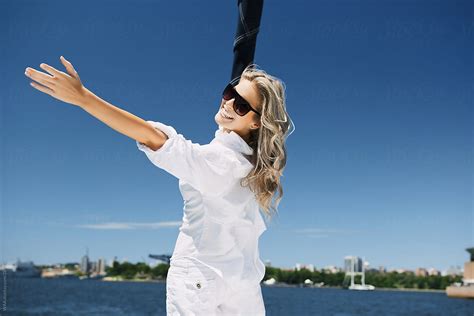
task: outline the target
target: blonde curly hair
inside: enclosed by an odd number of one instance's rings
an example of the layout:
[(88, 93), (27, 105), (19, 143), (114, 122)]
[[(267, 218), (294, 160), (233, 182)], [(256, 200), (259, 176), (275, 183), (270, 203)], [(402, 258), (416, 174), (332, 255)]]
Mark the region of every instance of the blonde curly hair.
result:
[[(287, 161), (287, 154), (285, 144), (287, 137), (294, 131), (294, 125), (286, 109), (286, 95), (285, 91), (286, 87), (283, 81), (278, 78), (267, 73), (256, 64), (252, 63), (246, 67), (242, 73), (241, 78), (251, 81), (257, 90), (260, 97), (261, 103), (258, 109), (262, 116), (255, 116), (260, 122), (260, 127), (250, 131), (250, 136), (249, 145), (254, 149), (254, 153), (250, 158), (254, 167), (245, 178), (242, 179), (241, 185), (249, 187), (254, 194), (259, 205), (265, 214), (269, 218), (278, 213), (278, 206), (283, 196), (283, 189), (280, 180)], [(275, 193), (279, 194), (272, 205), (272, 199)], [(290, 134), (289, 129), (292, 124), (293, 130)]]

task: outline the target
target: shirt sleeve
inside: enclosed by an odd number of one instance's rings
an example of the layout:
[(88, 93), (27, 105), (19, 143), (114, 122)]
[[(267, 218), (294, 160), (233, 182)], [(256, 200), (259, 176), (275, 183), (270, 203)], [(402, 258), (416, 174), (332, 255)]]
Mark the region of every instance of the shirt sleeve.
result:
[(155, 151), (140, 142), (136, 141), (139, 150), (143, 151), (154, 165), (166, 171), (177, 178), (186, 181), (203, 194), (212, 195), (218, 195), (223, 193), (229, 185), (231, 179), (243, 173), (241, 163), (235, 156), (222, 146), (210, 144), (205, 145), (201, 145), (185, 138), (182, 134), (178, 134), (176, 130), (171, 126), (155, 121), (147, 121), (152, 126), (164, 132), (168, 137), (165, 143), (160, 148)]

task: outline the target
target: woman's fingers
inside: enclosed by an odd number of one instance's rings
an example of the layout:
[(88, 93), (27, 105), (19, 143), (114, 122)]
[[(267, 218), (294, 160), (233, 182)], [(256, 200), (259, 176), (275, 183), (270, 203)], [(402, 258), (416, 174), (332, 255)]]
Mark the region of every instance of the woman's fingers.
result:
[(49, 75), (44, 73), (28, 67), (25, 71), (25, 75), (26, 75), (32, 79), (46, 86), (53, 86), (55, 85), (53, 77)]
[(79, 106), (83, 104), (85, 99), (87, 90), (82, 84), (77, 73), (71, 63), (70, 63), (61, 56), (61, 61), (66, 67), (68, 73), (65, 73), (54, 68), (44, 63), (40, 63), (40, 67), (47, 71), (50, 75), (37, 71), (28, 67), (24, 73), (28, 76), (39, 83), (30, 83), (34, 88), (52, 96), (57, 99), (64, 102)]
[(67, 76), (67, 74), (54, 68), (54, 67), (48, 65), (44, 63), (42, 63), (41, 62), (40, 67), (45, 70), (49, 73), (55, 77)]
[(69, 74), (70, 75), (75, 78), (78, 79), (79, 79), (79, 76), (77, 72), (74, 68), (73, 65), (62, 56), (61, 55), (60, 59)]
[(49, 95), (53, 96), (54, 90), (50, 89), (51, 88), (46, 87), (34, 82), (32, 82), (29, 84), (38, 90), (39, 90)]

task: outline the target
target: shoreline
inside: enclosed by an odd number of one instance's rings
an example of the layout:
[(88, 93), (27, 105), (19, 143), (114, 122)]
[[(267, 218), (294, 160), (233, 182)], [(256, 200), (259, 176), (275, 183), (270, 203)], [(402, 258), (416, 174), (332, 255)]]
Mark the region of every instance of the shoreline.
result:
[[(322, 287), (314, 286), (304, 286), (304, 284), (290, 284), (286, 283), (266, 284), (262, 282), (259, 284), (263, 287), (283, 287), (304, 288), (333, 289), (346, 289), (340, 286), (320, 286)], [(135, 279), (121, 279), (117, 278), (103, 279), (88, 279), (86, 278), (81, 281), (91, 281), (114, 282), (139, 282), (162, 283), (166, 283), (166, 279), (162, 280), (156, 279), (157, 280)], [(374, 291), (399, 291), (422, 292), (431, 292), (446, 293), (446, 289), (427, 289), (405, 288), (389, 288), (375, 287)], [(42, 278), (45, 279), (59, 279), (57, 278)]]
[[(440, 292), (445, 293), (446, 291), (447, 290), (439, 289), (426, 289), (406, 288), (392, 288), (374, 287), (376, 288), (372, 291), (401, 291), (420, 292)], [(320, 288), (335, 288), (342, 289), (342, 287), (332, 286), (324, 286)], [(357, 291), (355, 290), (350, 290), (353, 291)]]
[[(447, 290), (439, 289), (427, 289), (405, 288), (389, 288), (375, 287), (375, 289), (373, 290), (367, 290), (370, 291), (400, 291), (421, 292), (434, 292), (445, 293), (446, 291)], [(295, 284), (291, 284), (281, 283), (279, 284), (274, 284), (270, 285), (262, 284), (261, 283), (262, 287), (293, 287), (310, 288), (327, 289), (331, 288), (332, 289), (346, 289), (340, 286), (326, 286), (316, 287), (306, 286)], [(349, 290), (352, 291), (357, 291), (355, 290)]]
[(425, 289), (407, 288), (375, 288), (375, 290), (392, 291), (403, 291), (422, 292), (436, 292), (445, 293), (446, 291), (447, 290), (437, 289)]

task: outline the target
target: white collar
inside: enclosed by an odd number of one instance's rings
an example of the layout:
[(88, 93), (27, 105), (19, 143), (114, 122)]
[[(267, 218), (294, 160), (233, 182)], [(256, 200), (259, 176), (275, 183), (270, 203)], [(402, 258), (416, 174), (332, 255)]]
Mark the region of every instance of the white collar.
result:
[(244, 139), (240, 137), (240, 135), (233, 131), (225, 132), (222, 126), (218, 126), (220, 127), (215, 132), (215, 138), (211, 142), (211, 143), (215, 142), (219, 142), (228, 147), (242, 154), (249, 155), (253, 154), (253, 148), (248, 145)]

